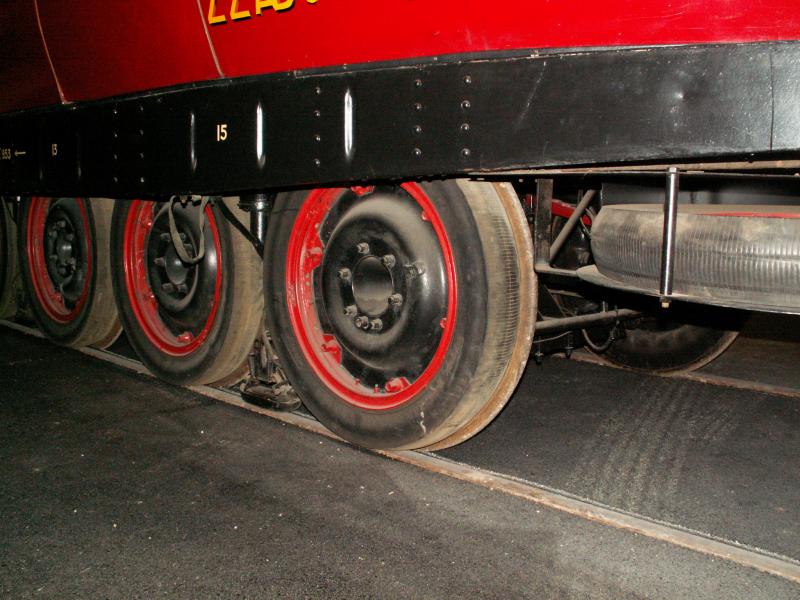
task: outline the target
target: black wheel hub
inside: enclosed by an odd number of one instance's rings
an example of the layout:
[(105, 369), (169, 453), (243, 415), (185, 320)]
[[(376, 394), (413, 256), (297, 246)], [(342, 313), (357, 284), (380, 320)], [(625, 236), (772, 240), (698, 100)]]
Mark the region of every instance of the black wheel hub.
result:
[(437, 349), (443, 333), (441, 323), (447, 312), (447, 274), (441, 248), (435, 231), (418, 204), (403, 189), (386, 187), (361, 196), (351, 192), (342, 197), (323, 224), (320, 235), (325, 248), (319, 276), (315, 281), (318, 313), (323, 331), (334, 336), (342, 347), (342, 366), (365, 386), (382, 389), (388, 381), (400, 377), (412, 382), (423, 372)]
[(47, 274), (62, 297), (66, 307), (70, 308), (75, 306), (83, 292), (86, 275), (89, 269), (88, 260), (88, 241), (83, 221), (81, 208), (76, 199), (61, 198), (51, 203), (45, 222), (44, 251), (47, 261)]
[[(166, 325), (176, 334), (190, 333), (197, 335), (210, 314), (215, 301), (215, 286), (219, 264), (215, 246), (207, 240), (210, 233), (206, 225), (205, 256), (199, 263), (192, 265), (184, 263), (178, 255), (169, 227), (168, 204), (164, 204), (156, 213), (146, 243), (146, 258), (148, 280), (159, 305), (159, 314)], [(174, 206), (173, 212), (180, 242), (190, 256), (196, 256), (201, 232), (198, 226), (198, 205)]]

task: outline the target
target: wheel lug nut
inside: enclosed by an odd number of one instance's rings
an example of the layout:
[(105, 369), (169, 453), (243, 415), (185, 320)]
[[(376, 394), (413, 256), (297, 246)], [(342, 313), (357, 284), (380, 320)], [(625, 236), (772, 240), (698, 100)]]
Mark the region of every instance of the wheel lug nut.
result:
[(188, 239), (187, 238), (186, 234), (181, 232), (180, 234), (179, 232), (179, 237), (182, 242), (184, 242)]
[(421, 261), (417, 261), (413, 263), (405, 265), (405, 268), (408, 274), (412, 276), (420, 276), (424, 274), (426, 270), (425, 264)]
[(338, 270), (338, 274), (339, 278), (345, 281), (351, 280), (350, 279), (352, 274), (349, 268), (342, 268)]
[(381, 260), (384, 266), (385, 266), (390, 269), (394, 267), (396, 263), (396, 258), (392, 255), (384, 255)]
[(370, 324), (368, 317), (362, 315), (355, 318), (354, 323), (358, 328), (364, 329), (369, 328)]
[(56, 222), (55, 225), (57, 229), (62, 229), (66, 227), (66, 221), (62, 220), (60, 220)]
[(358, 243), (356, 247), (357, 251), (361, 254), (367, 254), (371, 251), (370, 250), (369, 244), (365, 242), (360, 242), (362, 243)]
[(352, 317), (356, 316), (357, 312), (357, 307), (354, 305), (350, 305), (346, 307), (345, 306), (344, 312), (345, 316)]
[(371, 320), (369, 324), (370, 325), (370, 329), (374, 331), (381, 331), (383, 328), (383, 323), (381, 319), (376, 318), (376, 319)]
[(166, 242), (167, 242), (171, 241), (171, 237), (170, 233), (166, 232), (164, 232), (160, 234), (160, 240)]
[(401, 294), (395, 293), (396, 294), (392, 294), (389, 298), (389, 301), (390, 305), (395, 306), (401, 306), (404, 300), (403, 296)]
[(58, 260), (58, 256), (54, 254), (50, 255), (49, 254), (49, 259), (51, 262), (55, 262)]
[(168, 283), (163, 283), (161, 287), (162, 291), (169, 293), (170, 293), (174, 292), (175, 288), (175, 287), (172, 283), (166, 282)]
[(70, 258), (65, 262), (71, 266), (75, 266), (77, 263), (76, 259), (74, 258)]
[(73, 233), (67, 233), (65, 236), (66, 241), (70, 242), (74, 241), (74, 239), (75, 237)]
[(166, 262), (164, 257), (156, 257), (154, 260), (154, 264), (157, 266), (161, 267), (165, 267), (166, 266)]
[(184, 294), (188, 291), (188, 289), (185, 283), (182, 283), (177, 285), (177, 289), (179, 293)]

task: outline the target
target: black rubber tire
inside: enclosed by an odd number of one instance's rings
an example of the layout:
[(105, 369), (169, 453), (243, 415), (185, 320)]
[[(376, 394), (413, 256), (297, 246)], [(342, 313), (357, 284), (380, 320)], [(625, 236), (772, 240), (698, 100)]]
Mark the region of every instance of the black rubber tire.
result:
[(517, 197), (511, 185), (449, 180), (419, 184), (437, 212), (452, 247), (458, 294), (456, 318), (451, 344), (438, 371), (424, 388), (398, 407), (381, 410), (362, 408), (339, 397), (309, 365), (293, 328), (287, 303), (287, 251), (296, 216), (311, 192), (300, 191), (278, 195), (266, 239), (264, 271), (267, 322), (283, 370), (307, 408), (332, 431), (347, 440), (366, 447), (400, 449), (445, 447), (457, 444), (478, 432), (498, 414), (515, 388), (528, 358), (535, 320), (536, 289), (529, 228)]
[[(113, 214), (111, 256), (115, 268), (113, 280), (114, 293), (123, 327), (131, 345), (141, 360), (152, 373), (163, 380), (179, 385), (228, 384), (242, 378), (246, 373), (248, 356), (263, 325), (263, 302), (260, 259), (251, 243), (229, 224), (218, 207), (210, 205), (220, 239), (221, 250), (222, 280), (218, 309), (207, 336), (202, 343), (188, 354), (177, 356), (169, 353), (158, 347), (146, 334), (132, 307), (125, 278), (125, 228), (131, 203), (119, 200)], [(224, 202), (234, 215), (241, 219), (246, 216), (237, 206), (236, 198), (224, 198)]]
[(19, 278), (19, 270), (17, 254), (17, 244), (16, 225), (12, 218), (9, 202), (0, 198), (0, 319), (12, 318), (15, 314), (17, 309), (17, 290)]
[(743, 323), (741, 315), (731, 317), (728, 326), (734, 326), (735, 330), (701, 326), (688, 323), (661, 322), (656, 318), (641, 320), (638, 327), (622, 324), (625, 336), (614, 341), (607, 350), (596, 354), (604, 360), (615, 365), (642, 371), (661, 373), (687, 372), (701, 368), (721, 355), (735, 340)]
[(71, 320), (62, 323), (52, 318), (35, 292), (30, 258), (35, 251), (45, 251), (40, 247), (28, 248), (32, 203), (45, 201), (41, 199), (23, 199), (20, 208), (18, 235), (19, 243), (18, 250), (23, 283), (33, 316), (39, 328), (46, 337), (56, 343), (72, 347), (90, 347), (105, 348), (112, 344), (120, 334), (121, 328), (112, 291), (111, 270), (108, 252), (111, 216), (113, 211), (113, 200), (97, 198), (87, 200), (79, 200), (85, 205), (89, 232), (82, 228), (77, 229), (76, 235), (88, 235), (87, 247), (92, 266), (86, 302)]

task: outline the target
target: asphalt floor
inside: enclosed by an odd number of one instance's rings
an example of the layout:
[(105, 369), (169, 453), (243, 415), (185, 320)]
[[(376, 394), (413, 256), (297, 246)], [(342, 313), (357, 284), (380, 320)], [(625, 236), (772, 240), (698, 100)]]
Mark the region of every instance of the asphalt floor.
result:
[(629, 512), (800, 559), (800, 398), (785, 397), (672, 378), (665, 378), (562, 359), (552, 359), (539, 366), (530, 364), (514, 397), (499, 418), (474, 439), (441, 453), (450, 459), (532, 481)]
[[(456, 598), (799, 598), (800, 585), (742, 566), (548, 509), (521, 499), (417, 469), (133, 373), (38, 339), (0, 328), (0, 596), (14, 598)], [(652, 381), (636, 383), (606, 368), (554, 359), (527, 371), (522, 387), (496, 425), (455, 451), (460, 460), (478, 455), (484, 466), (498, 462), (534, 479), (637, 512), (653, 512), (725, 536), (735, 536), (798, 557), (797, 472), (797, 402), (771, 397), (735, 397), (678, 381), (652, 392)], [(734, 482), (734, 499), (723, 495), (727, 482)], [(486, 448), (507, 445), (507, 456)], [(580, 382), (599, 377), (591, 387)]]

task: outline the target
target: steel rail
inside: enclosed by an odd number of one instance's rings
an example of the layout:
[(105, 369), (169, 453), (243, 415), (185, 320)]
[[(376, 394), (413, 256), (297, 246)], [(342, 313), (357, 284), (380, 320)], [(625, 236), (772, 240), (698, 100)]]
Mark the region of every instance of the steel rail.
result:
[[(719, 375), (692, 371), (687, 372), (677, 371), (679, 372), (663, 373), (653, 372), (648, 375), (671, 379), (681, 379), (715, 386), (756, 392), (771, 395), (800, 399), (800, 389), (796, 388), (758, 382)], [(590, 352), (578, 349), (570, 355), (569, 359), (620, 370), (637, 372), (636, 370), (609, 362)], [(555, 353), (553, 356), (559, 358), (567, 358)]]

